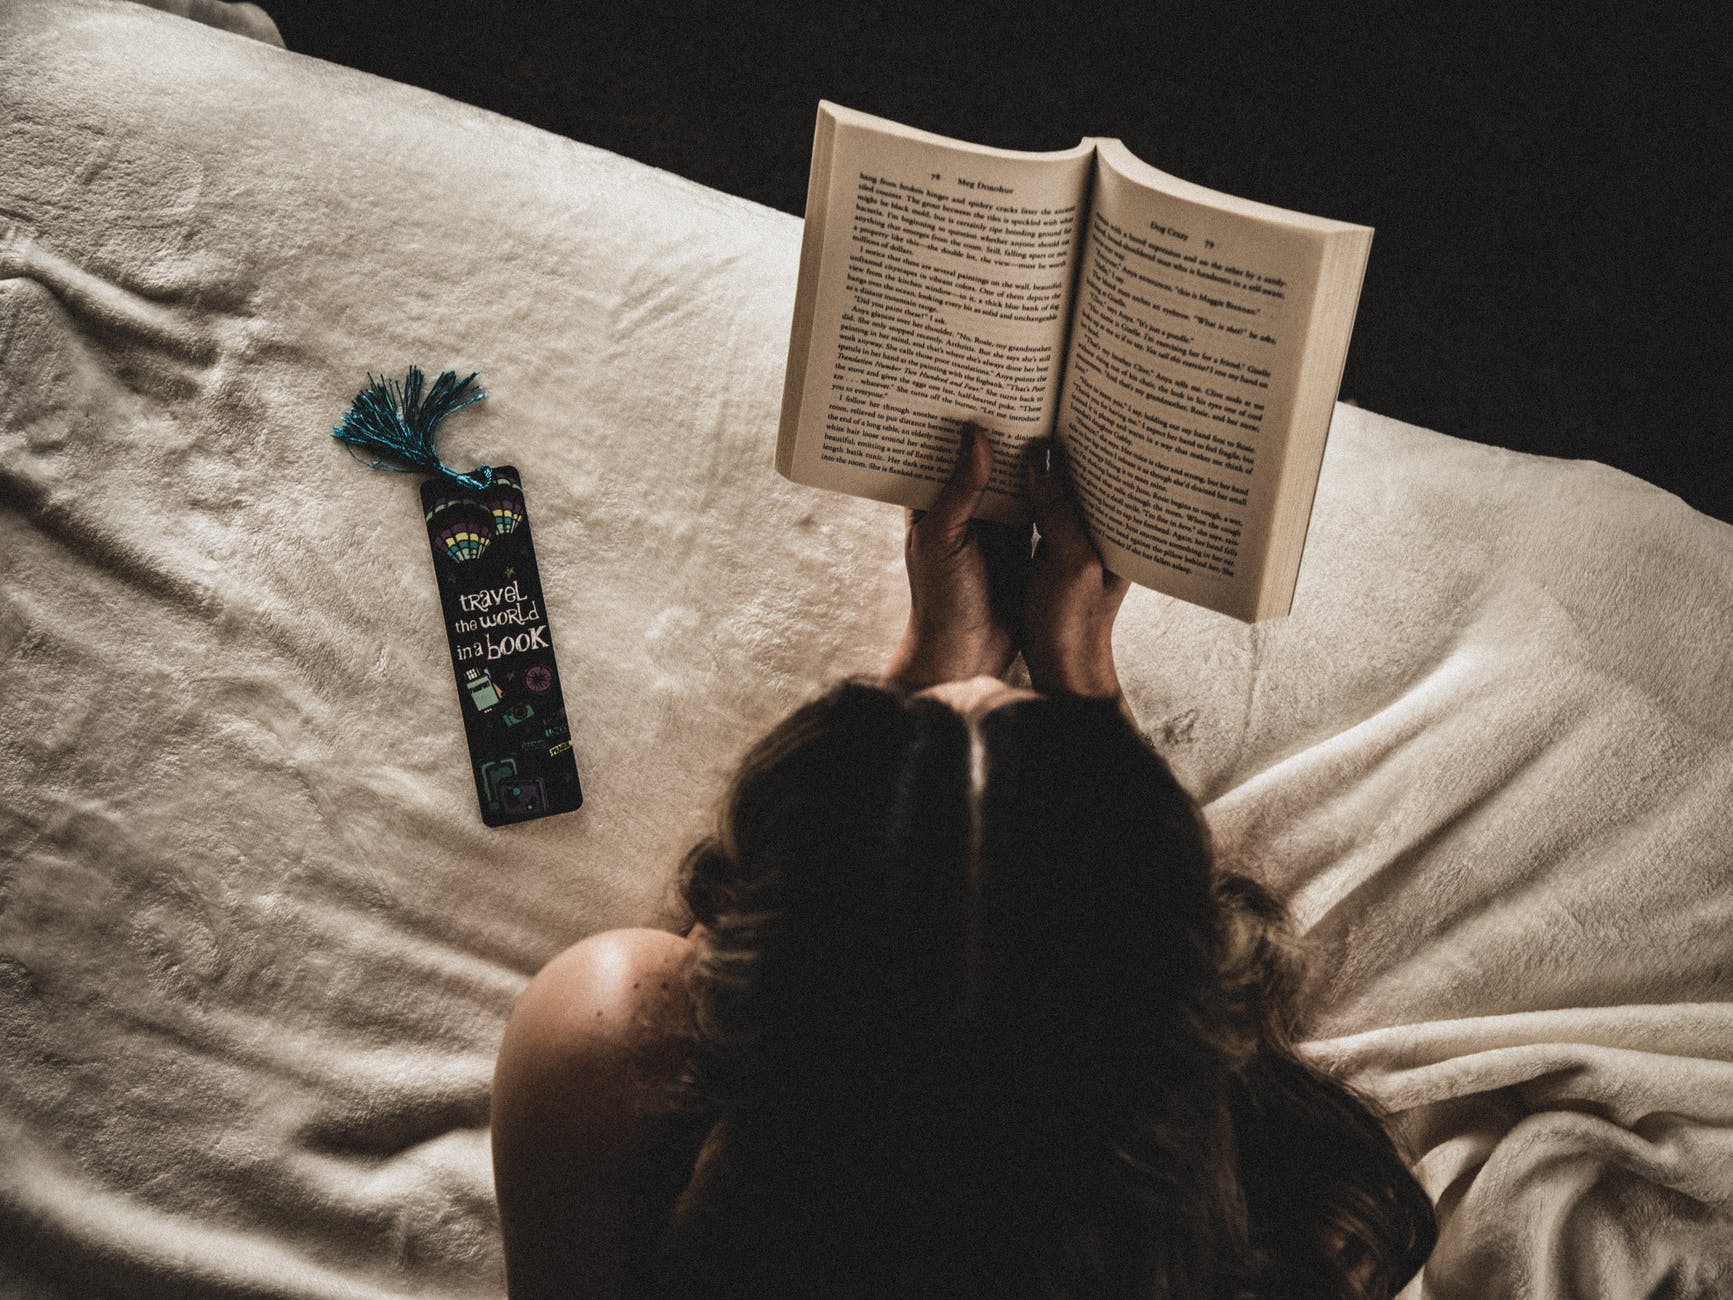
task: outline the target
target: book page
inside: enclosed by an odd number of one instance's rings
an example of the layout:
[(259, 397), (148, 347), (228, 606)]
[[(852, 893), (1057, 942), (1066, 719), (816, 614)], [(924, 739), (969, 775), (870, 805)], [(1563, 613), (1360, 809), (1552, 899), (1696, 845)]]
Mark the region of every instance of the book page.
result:
[(982, 515), (1005, 520), (1027, 519), (1018, 472), (1023, 445), (1052, 431), (1092, 147), (1036, 155), (967, 145), (825, 104), (835, 117), (822, 210), (823, 244), (810, 258), (803, 252), (802, 276), (815, 279), (793, 441), (784, 472), (797, 481), (906, 505), (928, 506), (955, 464), (960, 424), (971, 419), (993, 429), (998, 456)]
[(1115, 141), (1101, 141), (1086, 244), (1076, 294), (1067, 377), (1056, 427), (1094, 537), (1108, 567), (1148, 586), (1245, 618), (1255, 617), (1264, 558), (1326, 238), (1325, 223), (1207, 191), (1146, 167)]

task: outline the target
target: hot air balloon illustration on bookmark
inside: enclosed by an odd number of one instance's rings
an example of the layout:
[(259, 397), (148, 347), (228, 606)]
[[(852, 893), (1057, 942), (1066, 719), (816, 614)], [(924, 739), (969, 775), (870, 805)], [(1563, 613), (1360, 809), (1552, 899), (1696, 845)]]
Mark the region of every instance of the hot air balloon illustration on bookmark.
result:
[(372, 468), (429, 472), (421, 497), (482, 819), (488, 826), (502, 826), (579, 808), (583, 798), (521, 479), (515, 466), (481, 467), (462, 475), (442, 464), (434, 448), (434, 432), (445, 416), (485, 396), (473, 381), (445, 371), (425, 393), (423, 372), (412, 366), (403, 382), (371, 380), (334, 431), (335, 438), (373, 453)]

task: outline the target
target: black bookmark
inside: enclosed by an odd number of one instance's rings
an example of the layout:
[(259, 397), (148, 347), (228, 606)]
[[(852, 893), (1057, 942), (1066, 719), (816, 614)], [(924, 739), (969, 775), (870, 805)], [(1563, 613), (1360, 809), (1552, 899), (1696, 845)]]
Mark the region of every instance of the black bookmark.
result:
[(423, 484), (421, 493), (483, 821), (496, 826), (577, 809), (583, 800), (521, 482), (514, 466), (496, 467), (489, 487), (477, 491), (438, 477)]
[[(583, 797), (520, 476), (514, 467), (482, 468), (461, 475), (443, 465), (434, 449), (434, 431), (444, 417), (484, 395), (452, 372), (442, 374), (424, 398), (422, 372), (412, 367), (404, 383), (374, 382), (359, 395), (333, 436), (435, 474), (422, 485), (421, 496), (482, 819), (488, 826), (501, 826), (578, 809)], [(399, 468), (376, 459), (373, 468)]]

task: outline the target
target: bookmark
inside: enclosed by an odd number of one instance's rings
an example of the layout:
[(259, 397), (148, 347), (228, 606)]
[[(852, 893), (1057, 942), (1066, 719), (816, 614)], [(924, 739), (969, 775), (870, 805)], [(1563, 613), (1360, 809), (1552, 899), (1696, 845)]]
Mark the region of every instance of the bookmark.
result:
[[(473, 382), (445, 371), (423, 397), (423, 373), (411, 366), (403, 383), (370, 380), (332, 434), (339, 439), (434, 474), (421, 485), (421, 497), (482, 819), (488, 826), (502, 826), (579, 808), (582, 794), (520, 475), (514, 466), (482, 467), (463, 475), (442, 464), (434, 448), (434, 433), (445, 416), (486, 396)], [(375, 458), (369, 467), (399, 471), (400, 467)]]

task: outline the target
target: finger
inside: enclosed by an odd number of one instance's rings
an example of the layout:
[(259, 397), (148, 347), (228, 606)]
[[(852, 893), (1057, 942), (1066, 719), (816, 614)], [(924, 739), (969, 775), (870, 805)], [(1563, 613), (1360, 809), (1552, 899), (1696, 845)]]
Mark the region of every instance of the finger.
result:
[(984, 553), (992, 560), (1017, 561), (1026, 561), (1030, 558), (1032, 543), (1031, 528), (1029, 524), (1014, 524), (978, 519), (975, 523), (976, 536)]
[(985, 560), (990, 579), (1001, 585), (1020, 580), (1028, 568), (1032, 554), (1033, 535), (1030, 524), (1011, 524), (977, 519), (973, 526), (974, 535)]
[(1025, 479), (1037, 526), (1045, 545), (1051, 543), (1050, 549), (1071, 559), (1094, 555), (1094, 551), (1067, 479), (1062, 450), (1051, 439), (1031, 444), (1030, 453), (1025, 462)]
[(960, 544), (971, 519), (985, 494), (991, 473), (994, 451), (987, 431), (972, 424), (965, 424), (961, 432), (959, 455), (950, 477), (932, 507), (919, 522), (928, 522), (935, 533), (950, 545)]
[(1031, 565), (1033, 536), (1030, 525), (1012, 525), (987, 521), (975, 521), (975, 534), (985, 563), (990, 593), (995, 608), (1014, 613), (1020, 609)]

